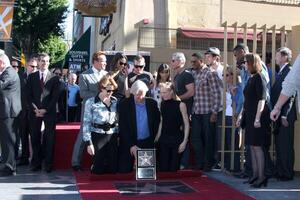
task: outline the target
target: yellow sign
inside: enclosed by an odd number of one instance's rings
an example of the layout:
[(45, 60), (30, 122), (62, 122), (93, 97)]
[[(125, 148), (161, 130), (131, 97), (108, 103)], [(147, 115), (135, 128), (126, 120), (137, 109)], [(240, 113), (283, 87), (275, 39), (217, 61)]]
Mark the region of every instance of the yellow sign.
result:
[(117, 6), (117, 0), (75, 0), (75, 3), (74, 8), (80, 12), (81, 12), (83, 16), (99, 17), (108, 16), (113, 13), (116, 12)]
[(21, 66), (25, 66), (26, 62), (26, 58), (24, 53), (21, 53), (20, 60)]
[(13, 17), (13, 10), (14, 0), (10, 1), (1, 1), (0, 6), (0, 40), (10, 40), (11, 38), (12, 21)]

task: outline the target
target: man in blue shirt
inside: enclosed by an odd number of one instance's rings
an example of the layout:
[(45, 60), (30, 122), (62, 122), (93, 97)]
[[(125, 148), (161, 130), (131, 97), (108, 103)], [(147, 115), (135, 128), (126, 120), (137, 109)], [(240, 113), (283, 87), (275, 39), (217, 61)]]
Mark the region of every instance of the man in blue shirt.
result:
[(120, 138), (119, 155), (119, 172), (123, 173), (127, 173), (132, 171), (133, 165), (136, 161), (136, 155), (137, 149), (142, 148), (154, 148), (154, 139), (157, 133), (160, 120), (160, 114), (157, 103), (154, 99), (145, 97), (148, 90), (147, 84), (140, 80), (135, 81), (130, 90), (132, 95), (128, 98), (126, 98), (120, 102), (119, 111), (119, 134)]

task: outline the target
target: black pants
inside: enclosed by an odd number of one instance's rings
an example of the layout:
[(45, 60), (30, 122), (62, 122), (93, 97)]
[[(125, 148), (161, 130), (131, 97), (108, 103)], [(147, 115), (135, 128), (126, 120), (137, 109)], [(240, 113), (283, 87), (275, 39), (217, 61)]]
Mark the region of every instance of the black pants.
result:
[(211, 114), (193, 114), (192, 117), (192, 131), (191, 140), (195, 154), (196, 167), (201, 169), (201, 168), (205, 167), (206, 168), (211, 168), (214, 163), (215, 141), (215, 136), (216, 132), (214, 126), (216, 125), (210, 122), (210, 118)]
[(159, 146), (159, 167), (160, 171), (171, 171), (173, 172), (178, 170), (179, 166), (180, 155), (178, 152), (179, 145), (173, 144), (164, 143), (160, 143)]
[[(31, 120), (30, 119), (31, 125), (31, 131), (32, 129), (31, 137), (31, 141), (33, 153), (32, 157), (31, 164), (34, 167), (40, 166), (42, 163), (42, 161), (44, 161), (45, 167), (50, 168), (53, 166), (54, 146), (55, 141), (55, 137), (56, 113), (48, 114), (49, 115), (46, 114), (43, 118), (37, 117), (32, 113), (30, 114)], [(42, 136), (41, 129), (42, 121), (44, 121), (45, 126), (45, 130)]]
[(73, 107), (74, 106), (70, 107), (69, 105), (68, 110), (68, 122), (73, 122), (77, 121), (77, 111), (78, 107), (77, 106)]
[(289, 123), (289, 127), (280, 126), (278, 131), (276, 135), (275, 134), (275, 138), (276, 158), (277, 156), (276, 163), (276, 173), (279, 177), (290, 178), (288, 179), (293, 178), (294, 174), (294, 162), (295, 158), (294, 147), (294, 123)]
[(117, 134), (101, 134), (92, 132), (91, 134), (92, 140), (95, 150), (95, 154), (93, 158), (93, 163), (91, 168), (91, 172), (95, 174), (112, 173), (116, 173), (117, 171), (117, 161), (118, 161), (117, 157), (118, 153), (117, 138)]
[(29, 111), (27, 110), (22, 110), (21, 113), (20, 131), (21, 142), (22, 152), (20, 159), (24, 160), (28, 160), (30, 155), (29, 154), (29, 133), (31, 132), (30, 130), (29, 121), (30, 123), (29, 116)]
[[(134, 158), (135, 157), (131, 156), (130, 151), (131, 146), (130, 146), (122, 141), (120, 141), (119, 155), (118, 170), (121, 173), (128, 173), (132, 171), (133, 170)], [(149, 138), (142, 140), (137, 140), (136, 146), (137, 146), (140, 148), (154, 148), (154, 140), (149, 137)]]
[(16, 124), (16, 118), (6, 118), (4, 119), (0, 119), (0, 140), (2, 153), (1, 158), (2, 156), (2, 163), (11, 170), (14, 171), (16, 170), (15, 148), (16, 140), (15, 128)]

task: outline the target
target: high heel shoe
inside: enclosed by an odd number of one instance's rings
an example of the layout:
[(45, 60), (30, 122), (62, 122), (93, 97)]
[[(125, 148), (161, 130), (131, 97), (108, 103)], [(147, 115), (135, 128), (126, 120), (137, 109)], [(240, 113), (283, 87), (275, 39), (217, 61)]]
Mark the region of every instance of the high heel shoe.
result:
[(251, 187), (257, 188), (261, 188), (262, 186), (267, 187), (268, 182), (268, 178), (266, 178), (260, 182), (258, 182), (258, 181), (251, 185)]
[(243, 182), (243, 184), (248, 184), (246, 183), (251, 184), (252, 184), (259, 178), (257, 177), (253, 178), (250, 178), (246, 181)]

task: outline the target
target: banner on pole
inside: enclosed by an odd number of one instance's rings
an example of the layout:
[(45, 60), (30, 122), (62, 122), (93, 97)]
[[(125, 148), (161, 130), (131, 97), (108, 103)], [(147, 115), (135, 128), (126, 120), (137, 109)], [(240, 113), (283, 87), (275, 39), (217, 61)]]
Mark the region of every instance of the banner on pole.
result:
[(3, 41), (10, 40), (11, 38), (12, 22), (13, 18), (13, 14), (14, 0), (6, 0), (0, 2), (0, 40)]

